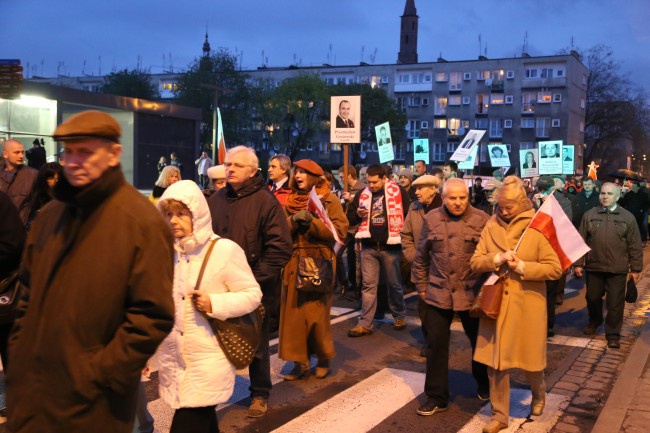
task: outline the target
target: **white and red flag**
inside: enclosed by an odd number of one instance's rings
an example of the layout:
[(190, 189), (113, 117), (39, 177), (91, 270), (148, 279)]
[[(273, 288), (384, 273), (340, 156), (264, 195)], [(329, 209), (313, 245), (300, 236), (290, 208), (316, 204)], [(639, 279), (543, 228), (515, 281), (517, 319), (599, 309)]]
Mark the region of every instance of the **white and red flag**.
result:
[(333, 235), (333, 236), (337, 243), (344, 245), (337, 233), (336, 229), (330, 219), (316, 191), (315, 187), (313, 187), (309, 195), (307, 207), (309, 211), (317, 215), (319, 219), (323, 222)]
[(547, 239), (558, 256), (562, 267), (563, 271), (567, 269), (576, 261), (590, 250), (561, 207), (561, 206), (551, 193), (534, 216), (529, 227), (541, 232)]
[(226, 146), (225, 142), (224, 135), (220, 111), (217, 107), (218, 126), (217, 131), (217, 141), (218, 145), (217, 152), (217, 160), (218, 164), (224, 164), (225, 160), (226, 152)]

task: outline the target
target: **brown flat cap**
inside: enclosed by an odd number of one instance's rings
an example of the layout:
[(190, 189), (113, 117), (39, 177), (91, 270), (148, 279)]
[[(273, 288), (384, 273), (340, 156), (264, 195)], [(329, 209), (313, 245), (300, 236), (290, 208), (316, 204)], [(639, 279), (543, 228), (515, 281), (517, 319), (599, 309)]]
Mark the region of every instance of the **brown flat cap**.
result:
[(324, 175), (324, 171), (317, 163), (310, 159), (305, 159), (294, 162), (294, 166), (304, 169), (307, 172), (311, 174), (316, 176), (320, 176)]
[(103, 138), (118, 142), (121, 135), (121, 128), (119, 124), (113, 117), (106, 113), (93, 110), (88, 110), (74, 115), (59, 125), (53, 134), (53, 138), (58, 141), (62, 141), (86, 138)]

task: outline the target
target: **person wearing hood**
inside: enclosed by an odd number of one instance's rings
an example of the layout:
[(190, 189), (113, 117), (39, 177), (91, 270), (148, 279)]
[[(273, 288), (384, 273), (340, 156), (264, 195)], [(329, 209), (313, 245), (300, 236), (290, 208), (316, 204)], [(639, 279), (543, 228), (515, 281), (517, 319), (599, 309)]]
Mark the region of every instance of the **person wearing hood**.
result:
[(322, 168), (312, 160), (307, 159), (295, 162), (293, 174), (290, 180), (291, 193), (287, 199), (285, 209), (293, 240), (294, 252), (283, 273), (283, 286), (279, 340), (279, 355), (281, 359), (295, 362), (290, 373), (284, 376), (284, 380), (295, 380), (307, 377), (310, 373), (310, 349), (315, 352), (318, 359), (315, 376), (322, 379), (329, 373), (329, 360), (335, 357), (335, 353), (330, 321), (330, 311), (335, 278), (331, 279), (330, 291), (324, 292), (307, 292), (298, 290), (296, 276), (299, 270), (300, 255), (331, 261), (332, 267), (332, 277), (336, 275), (336, 258), (333, 249), (335, 242), (334, 235), (323, 221), (308, 209), (308, 202), (310, 193), (314, 187), (339, 239), (344, 240), (349, 225), (338, 197), (330, 191)]
[(262, 338), (254, 359), (249, 368), (251, 400), (248, 417), (260, 417), (268, 412), (268, 400), (272, 386), (270, 368), (269, 337), (269, 323), (279, 316), (279, 288), (278, 279), (293, 250), (290, 230), (282, 207), (269, 189), (262, 175), (258, 170), (259, 162), (254, 150), (245, 146), (237, 146), (228, 150), (225, 160), (227, 186), (211, 195), (208, 201), (214, 232), (220, 236), (233, 240), (244, 250), (248, 262), (263, 293), (262, 302), (267, 311), (263, 323)]
[[(235, 378), (235, 368), (225, 356), (211, 328), (208, 317), (223, 320), (248, 314), (257, 308), (261, 301), (262, 293), (242, 250), (235, 242), (218, 237), (212, 230), (212, 222), (206, 199), (195, 182), (186, 179), (168, 187), (156, 205), (170, 225), (174, 239), (174, 268), (173, 295), (175, 307), (175, 320), (173, 329), (158, 349), (160, 395), (163, 401), (176, 410), (169, 433), (198, 432), (218, 432), (216, 405), (227, 401), (233, 393)], [(199, 287), (195, 287), (204, 260), (208, 260)]]

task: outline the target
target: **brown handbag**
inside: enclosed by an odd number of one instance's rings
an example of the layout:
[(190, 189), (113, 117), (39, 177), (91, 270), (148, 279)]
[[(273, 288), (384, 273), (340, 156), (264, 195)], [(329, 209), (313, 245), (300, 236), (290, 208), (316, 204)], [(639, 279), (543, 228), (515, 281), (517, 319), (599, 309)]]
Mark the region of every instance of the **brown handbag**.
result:
[[(208, 316), (207, 313), (203, 313), (211, 327), (223, 352), (228, 360), (234, 365), (236, 369), (243, 369), (250, 365), (254, 357), (256, 351), (261, 341), (262, 325), (266, 311), (261, 303), (253, 312), (237, 317), (221, 320)], [(195, 290), (198, 290), (201, 282), (204, 271), (213, 248), (219, 238), (212, 241), (204, 258), (196, 284)]]
[(478, 318), (491, 319), (496, 320), (499, 315), (505, 282), (508, 277), (508, 271), (498, 275), (496, 281), (492, 282), (493, 278), (488, 277), (485, 283), (481, 287), (478, 294), (475, 298), (469, 313), (471, 317)]

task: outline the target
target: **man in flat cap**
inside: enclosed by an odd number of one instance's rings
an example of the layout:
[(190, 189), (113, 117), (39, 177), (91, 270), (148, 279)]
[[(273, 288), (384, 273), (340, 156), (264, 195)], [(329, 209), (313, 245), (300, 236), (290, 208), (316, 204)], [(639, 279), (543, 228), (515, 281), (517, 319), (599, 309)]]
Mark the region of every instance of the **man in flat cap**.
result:
[(172, 295), (173, 253), (171, 232), (164, 219), (139, 192), (126, 182), (120, 166), (121, 146), (119, 142), (121, 127), (110, 115), (96, 111), (84, 111), (69, 118), (56, 129), (53, 138), (64, 143), (64, 175), (54, 187), (54, 200), (41, 210), (31, 229), (26, 245), (20, 275), (22, 289), (16, 321), (9, 343), (11, 368), (7, 372), (7, 407), (9, 431), (23, 433), (42, 432), (59, 433), (89, 431), (100, 433), (128, 433), (132, 430), (140, 373), (146, 362), (172, 328), (174, 311)]

